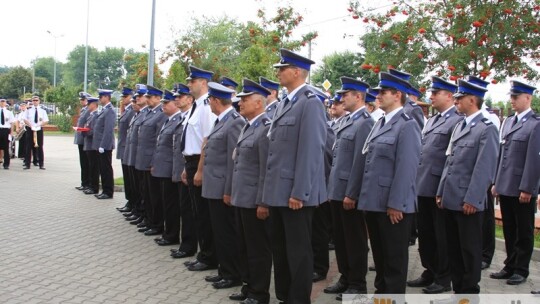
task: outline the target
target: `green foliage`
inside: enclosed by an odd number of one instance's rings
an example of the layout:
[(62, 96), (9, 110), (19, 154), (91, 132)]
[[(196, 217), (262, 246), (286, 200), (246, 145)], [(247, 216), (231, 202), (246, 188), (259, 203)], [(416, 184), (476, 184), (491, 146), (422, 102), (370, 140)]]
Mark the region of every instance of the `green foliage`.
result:
[(71, 132), (73, 131), (72, 126), (72, 120), (71, 115), (59, 114), (54, 114), (49, 116), (49, 120), (48, 124), (57, 126), (60, 131), (63, 132)]
[(361, 38), (362, 47), (366, 50), (365, 68), (373, 71), (382, 69), (388, 65), (411, 72), (414, 84), (424, 83), (426, 75), (437, 75), (456, 80), (467, 75), (479, 75), (484, 79), (490, 76), (496, 81), (501, 81), (509, 77), (519, 76), (530, 80), (539, 79), (540, 75), (532, 66), (540, 64), (540, 53), (537, 48), (540, 44), (539, 0), (528, 0), (466, 1), (462, 0), (428, 1), (394, 1), (390, 9), (384, 12), (370, 10), (362, 6), (358, 0), (352, 0), (350, 9), (354, 18), (367, 25), (368, 33)]
[(81, 89), (80, 87), (68, 87), (64, 85), (59, 85), (59, 86), (51, 88), (46, 91), (44, 100), (49, 103), (53, 103), (57, 106), (60, 113), (70, 116), (74, 115), (79, 104), (78, 93)]
[(364, 57), (359, 53), (355, 53), (348, 51), (340, 53), (334, 53), (323, 58), (322, 63), (312, 74), (312, 83), (316, 86), (321, 87), (325, 79), (328, 79), (332, 85), (329, 91), (334, 91), (339, 89), (341, 85), (340, 76), (358, 77), (373, 86), (377, 84), (378, 80), (377, 75), (366, 70), (360, 68), (360, 64), (364, 62)]
[(6, 73), (0, 75), (0, 96), (7, 98), (13, 99), (17, 99), (23, 95), (24, 91), (31, 91), (32, 85), (32, 75), (30, 70), (25, 68), (21, 66), (16, 67), (12, 68)]
[[(47, 80), (50, 85), (54, 83), (54, 57), (43, 57), (38, 59), (34, 60), (32, 65), (35, 71), (35, 77), (39, 77), (43, 78)], [(62, 83), (62, 79), (63, 63), (56, 61), (56, 76), (57, 84)]]
[(540, 113), (540, 97), (536, 95), (533, 95), (533, 98), (531, 103), (531, 107), (535, 113)]
[(171, 66), (168, 72), (167, 78), (165, 80), (165, 88), (173, 88), (175, 83), (184, 83), (188, 75), (183, 67), (179, 61), (175, 61)]

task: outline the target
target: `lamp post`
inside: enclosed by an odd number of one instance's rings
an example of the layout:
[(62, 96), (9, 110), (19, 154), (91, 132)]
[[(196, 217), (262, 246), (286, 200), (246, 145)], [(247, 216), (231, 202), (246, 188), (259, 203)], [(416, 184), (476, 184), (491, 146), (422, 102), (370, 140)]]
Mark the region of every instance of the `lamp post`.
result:
[(155, 56), (154, 51), (154, 37), (155, 21), (155, 17), (156, 1), (154, 0), (152, 2), (152, 9), (151, 26), (150, 45), (148, 61), (148, 65), (147, 82), (149, 85), (153, 85), (154, 77), (154, 65), (155, 61), (154, 56)]
[(87, 92), (87, 86), (88, 78), (87, 80), (88, 66), (88, 41), (89, 21), (89, 0), (87, 0), (87, 19), (86, 38), (85, 54), (84, 67), (84, 92)]
[(53, 59), (54, 63), (53, 74), (53, 86), (56, 87), (56, 54), (57, 38), (60, 38), (64, 36), (63, 34), (61, 35), (55, 35), (49, 30), (47, 30), (47, 34), (48, 32), (54, 39), (54, 55)]

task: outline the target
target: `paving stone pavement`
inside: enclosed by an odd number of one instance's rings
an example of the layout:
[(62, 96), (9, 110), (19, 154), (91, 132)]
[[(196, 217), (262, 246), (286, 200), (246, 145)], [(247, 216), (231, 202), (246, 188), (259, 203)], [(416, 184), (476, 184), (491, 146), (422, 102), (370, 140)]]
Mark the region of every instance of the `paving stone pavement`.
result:
[[(226, 297), (235, 290), (215, 290), (202, 278), (215, 272), (188, 272), (182, 264), (183, 259), (175, 260), (169, 257), (169, 247), (160, 247), (154, 244), (153, 239), (135, 231), (113, 207), (124, 205), (123, 193), (116, 193), (113, 200), (98, 200), (74, 189), (79, 183), (78, 153), (69, 136), (45, 136), (45, 171), (34, 169), (22, 171), (22, 161), (14, 159), (10, 170), (0, 170), (0, 303), (234, 303)], [(531, 275), (526, 283), (516, 287), (488, 278), (489, 271), (496, 271), (500, 269), (504, 258), (504, 252), (497, 249), (492, 267), (483, 273), (481, 287), (483, 293), (528, 293), (533, 289), (540, 289), (540, 262), (531, 262)], [(313, 303), (337, 303), (332, 296), (322, 293), (322, 289), (337, 280), (337, 272), (333, 252), (331, 267), (327, 280), (314, 284)], [(410, 248), (409, 278), (416, 278), (422, 271), (416, 246)], [(369, 292), (373, 292), (374, 273), (370, 272), (367, 277)], [(115, 177), (121, 175), (120, 162), (114, 160)], [(408, 292), (415, 293), (421, 290), (409, 288)], [(277, 303), (272, 289), (272, 303)]]

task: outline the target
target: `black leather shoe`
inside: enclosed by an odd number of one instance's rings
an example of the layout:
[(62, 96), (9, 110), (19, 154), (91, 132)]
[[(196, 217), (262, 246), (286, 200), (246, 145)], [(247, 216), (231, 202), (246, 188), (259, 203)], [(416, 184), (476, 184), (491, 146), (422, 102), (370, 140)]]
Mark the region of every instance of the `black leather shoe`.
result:
[(144, 227), (140, 227), (137, 231), (143, 233), (149, 230), (151, 228), (149, 228), (145, 226)]
[(315, 272), (313, 273), (312, 282), (316, 283), (315, 282), (321, 281), (326, 279), (326, 276), (324, 276)]
[(111, 196), (107, 194), (103, 193), (99, 195), (98, 194), (97, 199), (112, 199), (112, 196)]
[(338, 280), (335, 284), (327, 287), (323, 290), (324, 293), (331, 294), (338, 294), (344, 292), (348, 287), (347, 285)]
[(350, 288), (352, 289), (348, 289), (341, 293), (340, 293), (336, 296), (336, 300), (341, 301), (343, 300), (343, 295), (346, 294), (356, 295), (361, 294), (367, 294), (367, 290), (361, 290)]
[(133, 221), (139, 218), (140, 217), (136, 215), (132, 215), (127, 217), (124, 219), (127, 221)]
[(198, 263), (198, 260), (197, 259), (193, 259), (195, 260), (185, 261), (183, 264), (187, 267), (194, 265)]
[(252, 298), (247, 298), (239, 303), (244, 304), (259, 304), (262, 303), (257, 300)]
[(240, 286), (242, 286), (242, 282), (241, 281), (237, 281), (226, 279), (225, 279), (220, 280), (220, 281), (212, 283), (212, 286), (216, 289), (223, 289), (235, 287)]
[(426, 287), (432, 284), (434, 282), (431, 280), (429, 280), (421, 276), (417, 279), (409, 281), (407, 281), (407, 286), (412, 287)]
[(505, 282), (509, 285), (518, 285), (526, 281), (526, 278), (521, 275), (517, 274), (514, 274)]
[(46, 170), (46, 168), (42, 166), (40, 166), (39, 169), (42, 170)]
[(368, 268), (369, 271), (376, 271), (376, 269), (374, 265), (370, 266)]
[(422, 289), (423, 292), (427, 294), (437, 294), (450, 291), (452, 287), (448, 286), (443, 286), (436, 283), (432, 283), (432, 284)]
[(223, 278), (219, 275), (213, 275), (209, 276), (206, 276), (204, 279), (206, 282), (213, 283), (221, 281)]
[(26, 170), (30, 169), (30, 166), (23, 166), (23, 170)]
[(536, 294), (534, 295), (540, 294), (540, 290), (536, 290), (538, 291), (531, 291), (531, 294)]
[(143, 233), (148, 236), (158, 235), (162, 234), (162, 231), (157, 230), (159, 229), (154, 229), (152, 228), (148, 230)]
[(136, 225), (140, 223), (144, 220), (142, 217), (140, 217), (136, 218), (136, 219), (129, 222), (130, 224), (135, 225)]
[(490, 267), (490, 266), (491, 265), (486, 262), (482, 261), (481, 268), (482, 270), (486, 269)]
[(237, 292), (239, 293), (234, 293), (230, 295), (229, 294), (229, 299), (235, 301), (242, 301), (247, 299), (247, 295), (246, 295), (241, 292)]
[[(188, 267), (188, 270), (191, 271), (203, 271), (208, 270), (217, 269), (217, 266), (211, 266), (201, 262), (197, 262), (197, 263)], [(240, 285), (236, 285), (234, 286), (238, 286)]]
[(170, 241), (165, 239), (162, 239), (154, 241), (160, 246), (166, 246), (175, 245), (179, 244), (179, 241)]
[(176, 258), (183, 258), (190, 257), (195, 255), (195, 253), (190, 253), (182, 251), (178, 251), (178, 250), (176, 251), (171, 253), (171, 257)]
[(501, 270), (501, 271), (493, 273), (492, 273), (488, 276), (493, 279), (509, 279), (512, 275), (512, 274), (505, 271), (506, 270)]
[(98, 192), (91, 189), (87, 189), (82, 192), (87, 195), (94, 194), (94, 195), (98, 193)]
[(125, 217), (128, 217), (136, 215), (134, 212), (128, 212), (121, 214)]
[(138, 224), (137, 225), (138, 228), (147, 227), (147, 224), (145, 220), (142, 221)]
[(126, 207), (116, 208), (119, 212), (125, 213), (133, 211), (132, 210), (132, 208), (125, 206)]
[(75, 189), (80, 190), (84, 190), (87, 188), (84, 186), (77, 186), (79, 187), (75, 187)]

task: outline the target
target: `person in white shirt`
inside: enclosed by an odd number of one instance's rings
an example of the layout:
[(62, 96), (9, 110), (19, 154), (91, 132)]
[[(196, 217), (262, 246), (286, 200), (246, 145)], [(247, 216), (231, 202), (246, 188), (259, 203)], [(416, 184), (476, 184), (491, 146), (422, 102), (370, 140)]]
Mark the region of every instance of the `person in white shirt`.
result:
[(10, 136), (13, 126), (15, 119), (12, 112), (7, 109), (7, 100), (2, 98), (0, 100), (0, 149), (3, 153), (3, 166), (5, 170), (9, 169), (10, 161), (10, 155), (9, 151), (10, 143)]
[(33, 96), (32, 99), (33, 107), (27, 110), (24, 121), (27, 134), (26, 150), (24, 164), (24, 170), (30, 169), (30, 167), (32, 148), (36, 148), (37, 160), (40, 169), (45, 170), (44, 164), (43, 139), (43, 131), (42, 127), (48, 123), (49, 119), (45, 110), (40, 107), (40, 98), (37, 96)]
[[(370, 99), (366, 101), (366, 105), (367, 109), (371, 116), (374, 120), (376, 122), (382, 117), (384, 116), (384, 111), (378, 107), (380, 107), (380, 100), (376, 97), (374, 100)], [(369, 88), (368, 92), (373, 95), (376, 96), (378, 95), (378, 90), (370, 89)]]
[(24, 132), (19, 139), (18, 153), (17, 154), (19, 159), (24, 159), (25, 155), (26, 147), (26, 135), (27, 135), (25, 131), (24, 119), (26, 115), (27, 108), (27, 104), (26, 101), (19, 105), (20, 112), (16, 115), (16, 117), (15, 126), (17, 135), (20, 132)]

